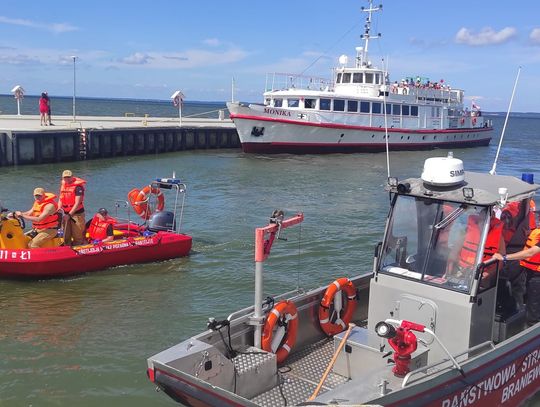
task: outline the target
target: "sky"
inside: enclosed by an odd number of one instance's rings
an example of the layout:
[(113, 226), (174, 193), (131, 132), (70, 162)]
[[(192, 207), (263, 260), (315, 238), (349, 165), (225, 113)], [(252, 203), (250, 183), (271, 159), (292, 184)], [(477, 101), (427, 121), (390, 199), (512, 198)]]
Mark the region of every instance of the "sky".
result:
[[(189, 101), (226, 101), (231, 99), (233, 77), (235, 99), (248, 102), (261, 102), (267, 73), (280, 72), (330, 78), (340, 55), (347, 54), (352, 62), (356, 46), (363, 46), (361, 36), (366, 14), (361, 11), (367, 0), (276, 0), (272, 1), (242, 0), (223, 1), (211, 0), (133, 0), (51, 1), (24, 0), (2, 0), (0, 11), (0, 93), (8, 94), (15, 85), (21, 85), (29, 95), (35, 95), (47, 90), (50, 96), (73, 96), (75, 66), (77, 96), (154, 99), (168, 99), (174, 91), (181, 90)], [(508, 109), (518, 68), (522, 67), (511, 111), (540, 112), (540, 7), (538, 0), (523, 0), (517, 3), (488, 0), (463, 1), (405, 0), (383, 0), (383, 11), (374, 15), (371, 33), (382, 33), (381, 38), (369, 43), (370, 59), (374, 65), (381, 66), (383, 57), (387, 63), (391, 81), (410, 76), (426, 77), (433, 81), (443, 80), (454, 88), (465, 89), (468, 104), (473, 99), (484, 111), (504, 111)]]

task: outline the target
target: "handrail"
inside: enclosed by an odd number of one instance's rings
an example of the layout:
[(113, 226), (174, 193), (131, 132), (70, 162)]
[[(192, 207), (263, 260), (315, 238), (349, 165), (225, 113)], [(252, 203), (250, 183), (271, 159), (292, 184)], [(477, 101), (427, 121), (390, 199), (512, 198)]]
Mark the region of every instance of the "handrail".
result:
[[(440, 372), (445, 369), (449, 369), (455, 367), (450, 358), (445, 358), (445, 359), (412, 371), (407, 374), (404, 378), (402, 384), (402, 388), (405, 388), (409, 383), (410, 378), (415, 375), (419, 373), (423, 373), (430, 369), (432, 369), (437, 366), (449, 362), (453, 365), (448, 366), (443, 369), (439, 371), (430, 373), (426, 373), (426, 377)], [(455, 355), (454, 358), (455, 359), (468, 353), (473, 352), (484, 347), (489, 346), (491, 350), (495, 348), (494, 342), (490, 341), (486, 341)]]

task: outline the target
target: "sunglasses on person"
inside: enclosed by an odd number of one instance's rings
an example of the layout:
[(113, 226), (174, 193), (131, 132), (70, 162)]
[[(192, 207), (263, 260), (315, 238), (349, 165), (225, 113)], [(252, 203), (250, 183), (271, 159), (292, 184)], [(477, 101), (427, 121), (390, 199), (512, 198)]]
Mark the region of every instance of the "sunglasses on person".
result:
[(43, 197), (43, 195), (39, 194), (34, 195), (34, 197), (38, 199), (39, 199)]

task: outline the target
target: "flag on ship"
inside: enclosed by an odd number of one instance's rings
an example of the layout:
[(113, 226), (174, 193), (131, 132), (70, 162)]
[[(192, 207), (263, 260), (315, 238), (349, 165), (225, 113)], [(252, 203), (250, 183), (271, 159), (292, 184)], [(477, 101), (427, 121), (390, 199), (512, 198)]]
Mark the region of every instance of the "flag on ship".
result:
[(480, 106), (476, 105), (474, 101), (472, 101), (472, 109), (476, 110), (480, 110), (481, 109)]

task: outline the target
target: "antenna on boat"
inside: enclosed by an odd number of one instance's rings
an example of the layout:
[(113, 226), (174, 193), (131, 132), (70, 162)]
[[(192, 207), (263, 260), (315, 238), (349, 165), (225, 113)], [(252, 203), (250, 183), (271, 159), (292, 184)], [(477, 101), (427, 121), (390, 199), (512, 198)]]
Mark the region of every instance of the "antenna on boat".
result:
[(387, 86), (386, 80), (388, 73), (388, 62), (383, 59), (382, 62), (384, 70), (384, 76), (383, 80), (385, 84), (385, 88), (383, 92), (383, 112), (384, 116), (385, 134), (386, 161), (387, 167), (387, 181), (390, 177), (390, 171), (389, 148), (388, 126), (387, 119), (387, 109), (386, 111), (387, 106), (386, 102)]
[(234, 77), (232, 77), (231, 86), (231, 102), (234, 102), (234, 95), (235, 85), (235, 81)]
[(499, 143), (497, 150), (495, 159), (492, 168), (489, 172), (492, 176), (496, 174), (496, 168), (499, 155), (503, 140), (507, 124), (513, 101), (514, 96), (519, 78), (521, 69), (521, 66), (519, 66), (513, 89), (508, 108), (500, 138)]
[[(378, 35), (372, 36), (370, 35), (371, 27), (372, 13), (376, 11), (382, 10), (382, 4), (376, 7), (373, 7), (373, 0), (368, 0), (369, 4), (368, 8), (362, 7), (361, 6), (361, 10), (368, 13), (364, 27), (365, 32), (359, 37), (364, 40), (364, 46), (361, 54), (360, 61), (357, 60), (357, 68), (365, 65), (369, 65), (369, 62), (367, 60), (369, 41), (371, 39), (376, 39), (381, 37), (381, 33), (376, 34)], [(358, 61), (360, 64), (358, 67)]]

